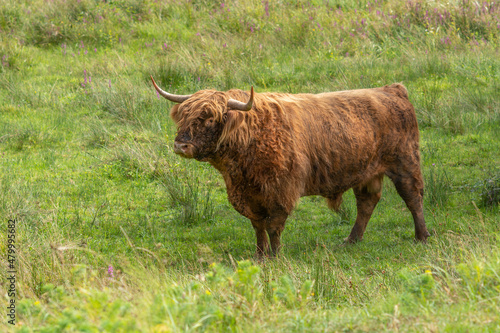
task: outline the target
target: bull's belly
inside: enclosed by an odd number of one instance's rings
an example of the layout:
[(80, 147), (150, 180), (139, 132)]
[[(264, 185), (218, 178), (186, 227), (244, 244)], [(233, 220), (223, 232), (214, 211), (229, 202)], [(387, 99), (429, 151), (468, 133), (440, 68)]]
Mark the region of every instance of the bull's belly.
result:
[(327, 171), (311, 173), (309, 177), (306, 177), (306, 181), (301, 196), (319, 195), (330, 199), (334, 199), (351, 188), (366, 183), (374, 177), (384, 172), (385, 170), (380, 161), (372, 161), (360, 167), (356, 168), (349, 165), (334, 171), (329, 172)]
[(357, 184), (354, 184), (350, 186), (346, 185), (347, 186), (324, 186), (320, 187), (308, 188), (302, 192), (301, 197), (308, 196), (312, 196), (317, 195), (322, 196), (326, 198), (334, 198), (342, 194)]

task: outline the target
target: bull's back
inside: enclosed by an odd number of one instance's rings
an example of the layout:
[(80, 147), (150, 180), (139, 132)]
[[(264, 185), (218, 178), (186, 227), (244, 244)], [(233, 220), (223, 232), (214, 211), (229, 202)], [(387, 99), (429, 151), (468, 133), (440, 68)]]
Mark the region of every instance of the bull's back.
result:
[(414, 109), (408, 98), (406, 88), (400, 84), (394, 84), (392, 85), (379, 88), (353, 90), (319, 94), (315, 96), (320, 106), (316, 111), (324, 116), (340, 119), (344, 124), (365, 130), (370, 129), (382, 133), (395, 130), (404, 131), (416, 130), (416, 119)]
[[(326, 131), (319, 133), (321, 137), (328, 136), (342, 147), (345, 142), (344, 148), (351, 148), (353, 153), (357, 155), (360, 151), (368, 149), (379, 151), (381, 144), (397, 141), (401, 138), (418, 133), (418, 127), (413, 106), (409, 101), (406, 89), (402, 84), (395, 84), (379, 88), (354, 90), (313, 95), (317, 101), (317, 106), (311, 114), (316, 114), (310, 121), (319, 122), (318, 127), (321, 123)], [(330, 125), (325, 127), (325, 122)], [(342, 138), (341, 141), (335, 138)]]
[(302, 124), (297, 126), (295, 136), (300, 138), (298, 146), (299, 151), (307, 157), (303, 172), (306, 174), (304, 186), (304, 195), (314, 194), (327, 195), (333, 193), (342, 192), (384, 170), (400, 154), (409, 148), (405, 146), (414, 141), (418, 142), (418, 128), (414, 109), (408, 99), (406, 88), (398, 83), (380, 88), (365, 89), (327, 93), (315, 95), (300, 95), (299, 108), (293, 107), (292, 111)]

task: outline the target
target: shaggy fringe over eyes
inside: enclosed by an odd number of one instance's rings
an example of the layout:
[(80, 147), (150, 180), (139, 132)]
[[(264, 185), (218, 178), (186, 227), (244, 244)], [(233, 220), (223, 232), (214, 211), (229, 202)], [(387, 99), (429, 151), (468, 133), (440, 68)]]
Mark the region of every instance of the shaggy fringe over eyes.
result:
[(178, 109), (172, 109), (171, 117), (176, 121), (179, 130), (189, 130), (191, 136), (193, 137), (193, 133), (200, 121), (201, 120), (213, 117), (216, 122), (224, 122), (226, 106), (228, 98), (224, 92), (220, 92), (213, 90), (203, 90), (196, 93), (186, 102), (180, 105)]
[[(216, 122), (225, 124), (222, 133), (217, 143), (217, 150), (222, 144), (226, 144), (233, 148), (237, 147), (240, 148), (247, 147), (251, 139), (252, 133), (255, 133), (257, 116), (254, 110), (246, 111), (227, 110), (227, 101), (231, 98), (241, 101), (248, 101), (249, 94), (240, 90), (231, 90), (227, 92), (222, 92), (214, 90), (203, 90), (194, 94), (191, 98), (176, 109), (172, 109), (171, 116), (177, 123), (179, 131), (189, 130), (191, 138), (202, 120), (213, 117)], [(257, 105), (256, 100), (254, 97), (254, 105)]]

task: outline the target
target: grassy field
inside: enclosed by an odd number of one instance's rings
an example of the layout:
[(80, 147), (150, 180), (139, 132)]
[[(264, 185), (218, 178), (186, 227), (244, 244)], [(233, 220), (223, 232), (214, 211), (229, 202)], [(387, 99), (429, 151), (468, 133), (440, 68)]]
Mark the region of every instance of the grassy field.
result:
[[(199, 0), (186, 1), (2, 0), (0, 10), (0, 251), (2, 270), (14, 264), (16, 296), (10, 298), (8, 273), (3, 274), (0, 283), (0, 332), (97, 332), (259, 331), (274, 332), (335, 331), (491, 332), (500, 330), (500, 2), (393, 0), (272, 1), (250, 0), (219, 2)], [(168, 113), (173, 104), (158, 97), (149, 80), (150, 74), (168, 91), (187, 95), (201, 89), (255, 88), (256, 92), (319, 92), (374, 87), (397, 82), (405, 83), (416, 110), (421, 134), (422, 165), (426, 183), (425, 206), (426, 222), (432, 235), (427, 245), (415, 243), (412, 217), (390, 181), (384, 182), (383, 197), (373, 214), (363, 241), (354, 245), (340, 246), (353, 225), (356, 213), (353, 192), (345, 193), (341, 213), (331, 212), (321, 197), (302, 198), (282, 235), (283, 249), (278, 259), (255, 261), (255, 235), (250, 222), (236, 212), (228, 202), (222, 177), (210, 165), (177, 157), (171, 149), (176, 129)], [(12, 298), (16, 301), (16, 326), (8, 324), (7, 307)], [(15, 229), (8, 229), (8, 219), (16, 220)], [(15, 242), (8, 241), (14, 231)]]

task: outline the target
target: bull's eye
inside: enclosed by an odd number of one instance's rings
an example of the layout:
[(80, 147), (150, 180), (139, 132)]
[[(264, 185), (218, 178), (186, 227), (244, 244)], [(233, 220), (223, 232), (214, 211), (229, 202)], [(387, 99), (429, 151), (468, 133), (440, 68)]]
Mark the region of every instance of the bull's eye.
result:
[(205, 123), (206, 126), (213, 126), (215, 124), (215, 120), (212, 118), (210, 118), (206, 120)]

